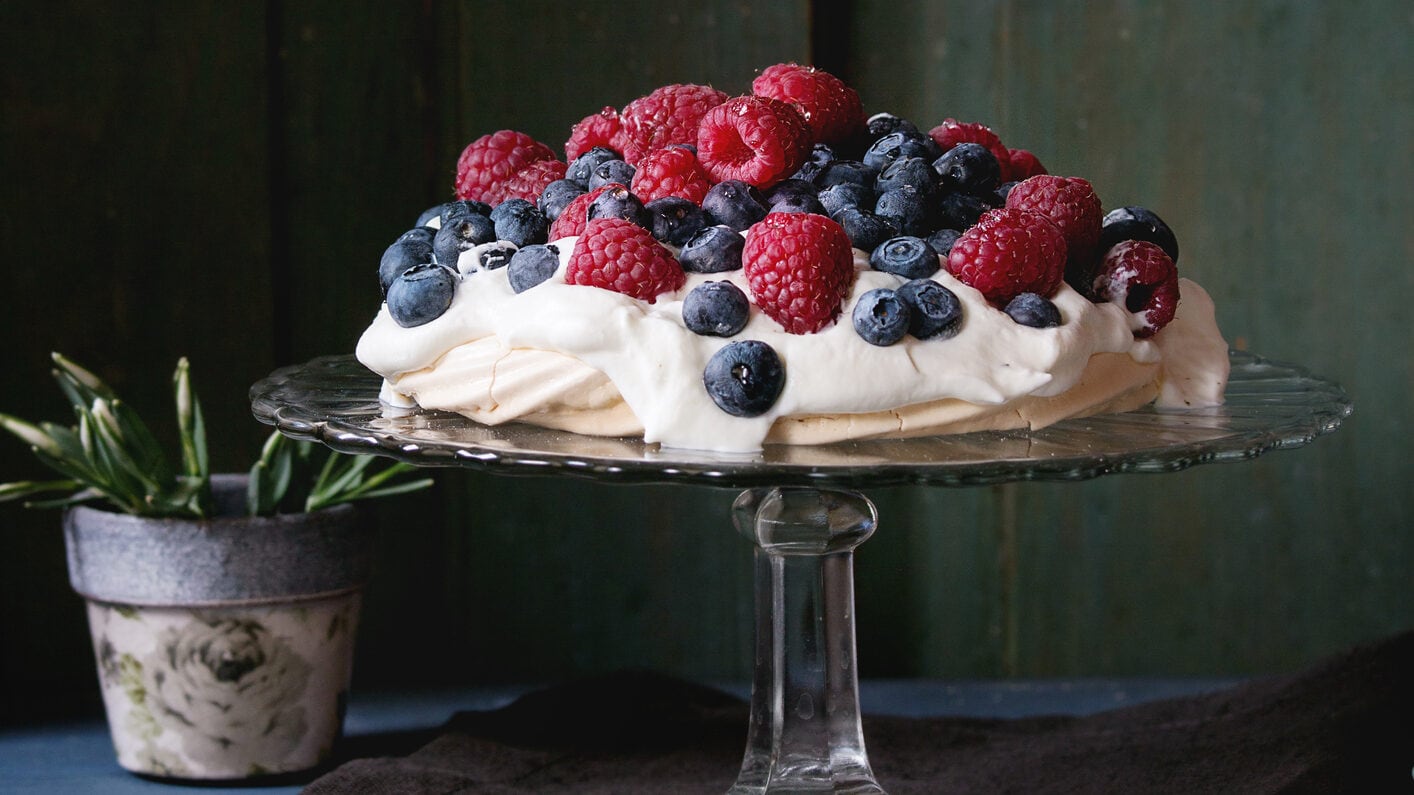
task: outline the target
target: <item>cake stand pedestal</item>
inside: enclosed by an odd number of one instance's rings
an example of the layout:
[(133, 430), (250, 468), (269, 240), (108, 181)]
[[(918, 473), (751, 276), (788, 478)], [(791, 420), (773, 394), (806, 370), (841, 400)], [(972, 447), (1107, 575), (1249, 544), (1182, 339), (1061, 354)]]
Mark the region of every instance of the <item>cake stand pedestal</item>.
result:
[(738, 456), (665, 449), (631, 440), (595, 438), (520, 425), (490, 427), (444, 412), (390, 409), (378, 401), (381, 380), (350, 357), (327, 357), (274, 372), (250, 389), (255, 417), (296, 438), (316, 440), (342, 452), (379, 454), (425, 466), (458, 466), (505, 474), (559, 474), (620, 483), (684, 483), (745, 489), (733, 504), (733, 523), (755, 546), (756, 643), (747, 748), (733, 793), (800, 792), (882, 793), (869, 764), (860, 722), (854, 632), (853, 550), (874, 532), (878, 513), (859, 489), (900, 484), (964, 486), (1019, 480), (1079, 480), (1120, 472), (1169, 472), (1204, 463), (1246, 460), (1275, 449), (1299, 446), (1337, 428), (1353, 407), (1338, 385), (1293, 366), (1233, 351), (1231, 377), (1224, 406), (1189, 410), (1144, 410), (1065, 421), (1038, 431), (990, 432), (909, 440), (883, 440), (810, 447), (771, 446), (759, 455)]

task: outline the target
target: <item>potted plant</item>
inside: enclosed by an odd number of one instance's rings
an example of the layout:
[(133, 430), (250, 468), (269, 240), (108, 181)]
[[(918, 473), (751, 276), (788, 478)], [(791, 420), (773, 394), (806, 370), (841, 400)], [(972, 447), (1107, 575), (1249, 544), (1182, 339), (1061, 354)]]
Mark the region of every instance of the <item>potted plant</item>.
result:
[(62, 507), (70, 583), (85, 598), (104, 702), (119, 764), (139, 774), (187, 779), (232, 779), (290, 773), (315, 768), (328, 758), (341, 729), (362, 589), (370, 574), (373, 538), (365, 523), (356, 521), (352, 501), (407, 492), (430, 485), (431, 481), (398, 479), (413, 467), (401, 463), (371, 468), (372, 457), (342, 455), (273, 433), (249, 473), (212, 476), (209, 470), (204, 420), (184, 358), (173, 376), (181, 459), (173, 465), (146, 424), (94, 374), (56, 354), (54, 376), (74, 409), (75, 425), (34, 424), (0, 413), (0, 426), (29, 445), (39, 460), (60, 474), (60, 479), (0, 484), (0, 500), (28, 499), (31, 507)]

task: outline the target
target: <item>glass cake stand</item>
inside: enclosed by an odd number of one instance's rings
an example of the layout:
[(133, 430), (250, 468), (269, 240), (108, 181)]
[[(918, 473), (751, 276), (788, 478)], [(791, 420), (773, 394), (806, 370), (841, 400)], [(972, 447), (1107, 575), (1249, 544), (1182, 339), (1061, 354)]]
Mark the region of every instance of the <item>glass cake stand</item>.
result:
[(1061, 422), (1039, 431), (987, 432), (908, 440), (881, 440), (806, 447), (770, 446), (762, 454), (738, 456), (662, 448), (632, 440), (591, 437), (516, 424), (491, 428), (446, 412), (390, 409), (378, 401), (381, 379), (348, 356), (326, 357), (276, 371), (250, 389), (254, 415), (290, 436), (318, 441), (343, 452), (380, 454), (419, 465), (464, 467), (504, 474), (555, 474), (622, 483), (677, 483), (744, 488), (731, 509), (736, 528), (755, 545), (756, 644), (747, 747), (733, 793), (796, 792), (881, 793), (866, 755), (857, 698), (852, 551), (873, 533), (878, 519), (874, 505), (859, 489), (900, 484), (967, 486), (1018, 480), (1079, 480), (1120, 472), (1170, 472), (1205, 463), (1246, 460), (1271, 450), (1301, 446), (1337, 428), (1353, 407), (1340, 386), (1290, 365), (1235, 351), (1224, 406), (1192, 410), (1146, 409)]

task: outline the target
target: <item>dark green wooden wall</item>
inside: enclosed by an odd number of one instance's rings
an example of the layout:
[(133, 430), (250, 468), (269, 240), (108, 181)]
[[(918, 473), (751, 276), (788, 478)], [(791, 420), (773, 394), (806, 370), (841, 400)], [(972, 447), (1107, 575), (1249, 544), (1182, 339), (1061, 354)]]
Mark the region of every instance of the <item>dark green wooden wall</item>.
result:
[[(166, 382), (177, 356), (191, 356), (223, 468), (245, 467), (265, 432), (249, 418), (245, 388), (275, 366), (350, 349), (377, 306), (372, 272), (381, 249), (426, 206), (447, 197), (456, 152), (479, 133), (514, 126), (558, 147), (574, 120), (668, 82), (710, 82), (730, 92), (745, 91), (755, 70), (782, 60), (812, 61), (835, 70), (859, 90), (869, 111), (888, 110), (932, 125), (947, 116), (990, 123), (1010, 145), (1033, 149), (1054, 172), (1088, 176), (1109, 207), (1139, 202), (1157, 209), (1181, 235), (1183, 272), (1209, 287), (1233, 344), (1306, 365), (1345, 384), (1358, 408), (1344, 429), (1306, 449), (1171, 475), (958, 490), (893, 489), (876, 492), (883, 525), (858, 556), (861, 671), (866, 676), (1011, 676), (1252, 673), (1293, 668), (1345, 645), (1414, 626), (1414, 541), (1408, 446), (1414, 375), (1407, 352), (1414, 266), (1410, 181), (1414, 115), (1409, 13), (1402, 2), (929, 2), (612, 4), (425, 2), (370, 6), (323, 2), (105, 4), (18, 0), (0, 5), (0, 229), (2, 410), (30, 418), (65, 419), (45, 361), (57, 349), (95, 368), (164, 425), (172, 407)], [(742, 678), (749, 664), (750, 553), (725, 520), (732, 492), (439, 472), (437, 490), (371, 511), (384, 530), (380, 575), (369, 594), (356, 682), (370, 688), (417, 682), (539, 681), (626, 666), (703, 678)], [(0, 507), (0, 724), (98, 710), (81, 605), (67, 589), (57, 515)], [(0, 481), (35, 475), (35, 465), (17, 444), (0, 439)]]

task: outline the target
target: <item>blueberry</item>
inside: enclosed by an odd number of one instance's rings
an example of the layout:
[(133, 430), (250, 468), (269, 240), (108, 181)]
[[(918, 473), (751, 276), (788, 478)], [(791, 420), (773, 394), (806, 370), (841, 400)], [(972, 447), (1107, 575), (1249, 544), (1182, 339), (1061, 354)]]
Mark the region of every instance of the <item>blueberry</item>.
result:
[(814, 195), (798, 195), (785, 198), (771, 205), (770, 212), (807, 213), (822, 215), (827, 215), (826, 210)]
[(964, 230), (976, 224), (981, 215), (992, 209), (992, 205), (978, 197), (963, 193), (951, 192), (943, 195), (938, 201), (938, 220), (942, 227)]
[(694, 235), (707, 225), (706, 215), (698, 205), (689, 200), (674, 196), (667, 196), (650, 201), (644, 206), (651, 219), (651, 230), (654, 237), (661, 242), (680, 248)]
[(596, 146), (583, 153), (569, 164), (565, 178), (577, 183), (587, 189), (590, 178), (595, 168), (605, 162), (622, 159), (620, 154), (608, 148)]
[(850, 160), (837, 160), (826, 164), (815, 177), (813, 181), (822, 190), (836, 184), (851, 183), (862, 185), (872, 189), (878, 174), (878, 169), (868, 166), (861, 162)]
[(725, 412), (734, 416), (753, 417), (763, 414), (773, 406), (782, 391), (785, 380), (784, 367), (777, 353), (766, 343), (754, 339), (728, 343), (712, 356), (704, 371), (703, 380), (706, 390), (716, 405)]
[(942, 228), (931, 234), (926, 240), (930, 247), (941, 257), (945, 260), (948, 256), (956, 240), (961, 236), (961, 232), (955, 229), (947, 228)]
[(903, 186), (881, 193), (874, 207), (874, 213), (880, 217), (890, 221), (905, 235), (925, 236), (938, 226), (936, 211), (926, 195), (915, 187), (908, 185)]
[(699, 335), (726, 337), (734, 336), (744, 328), (749, 318), (749, 302), (744, 292), (730, 281), (708, 281), (692, 289), (683, 301), (682, 312), (683, 322), (688, 329)]
[(495, 224), (485, 215), (469, 212), (448, 218), (434, 238), (433, 250), (438, 262), (455, 270), (461, 253), (479, 244), (496, 241)]
[(907, 279), (921, 279), (929, 277), (939, 269), (939, 256), (926, 241), (914, 236), (899, 236), (887, 240), (872, 250), (870, 260), (871, 267), (875, 270), (896, 274)]
[(1004, 312), (1021, 325), (1037, 328), (1045, 328), (1059, 326), (1062, 321), (1059, 311), (1053, 302), (1037, 294), (1028, 292), (1019, 294), (1006, 305)]
[(550, 221), (556, 220), (568, 205), (577, 197), (587, 192), (584, 186), (567, 179), (561, 179), (550, 183), (542, 192), (538, 200), (538, 206)]
[(744, 247), (744, 239), (739, 232), (726, 225), (717, 225), (704, 228), (690, 238), (681, 249), (678, 259), (685, 271), (700, 273), (717, 273), (741, 269), (742, 265), (742, 254)]
[(598, 218), (618, 218), (627, 220), (651, 231), (652, 219), (640, 200), (625, 187), (618, 185), (607, 188), (587, 208), (587, 219), (592, 220)]
[(921, 158), (930, 163), (940, 154), (937, 145), (928, 136), (916, 133), (897, 131), (883, 136), (874, 142), (866, 151), (862, 159), (865, 165), (881, 170), (898, 159), (909, 157)]
[(831, 217), (840, 224), (850, 239), (853, 248), (870, 251), (886, 240), (899, 234), (898, 228), (889, 220), (876, 215), (872, 212), (855, 207), (846, 207)]
[(1102, 223), (1102, 229), (1098, 248), (1102, 255), (1119, 242), (1130, 239), (1150, 242), (1159, 245), (1176, 265), (1179, 257), (1179, 247), (1174, 233), (1157, 214), (1143, 207), (1137, 206), (1127, 206), (1115, 209), (1106, 214)]
[(416, 266), (399, 275), (389, 286), (386, 299), (389, 313), (398, 325), (404, 327), (420, 326), (443, 315), (452, 302), (458, 280), (453, 271), (440, 265), (428, 263)]
[(436, 229), (426, 226), (419, 226), (405, 232), (397, 238), (397, 242), (409, 240), (417, 240), (423, 242), (431, 246), (435, 238)]
[(486, 271), (495, 270), (506, 266), (519, 247), (512, 242), (503, 240), (477, 246), (473, 250), (476, 257), (477, 267), (481, 270)]
[(715, 185), (706, 193), (701, 205), (711, 223), (727, 226), (737, 231), (744, 231), (767, 215), (767, 210), (764, 199), (755, 187), (739, 180), (726, 180)]
[(474, 200), (457, 200), (442, 205), (439, 218), (441, 226), (446, 226), (452, 218), (463, 215), (470, 214), (489, 216), (492, 208), (486, 203)]
[(995, 191), (1000, 182), (1001, 170), (997, 159), (985, 146), (975, 143), (959, 143), (932, 163), (933, 167), (939, 175), (944, 188), (980, 196)]
[(379, 271), (380, 288), (385, 295), (393, 281), (404, 272), (416, 266), (429, 263), (433, 260), (433, 247), (428, 243), (418, 240), (406, 240), (401, 238), (386, 249), (380, 260)]
[(518, 247), (547, 242), (550, 222), (546, 215), (534, 204), (524, 199), (508, 199), (500, 204), (491, 214), (497, 238), (512, 243)]
[(852, 321), (857, 334), (868, 343), (878, 346), (887, 346), (896, 343), (907, 334), (910, 323), (910, 308), (897, 297), (894, 290), (880, 288), (869, 291), (860, 296), (852, 312)]
[(938, 193), (938, 174), (925, 159), (914, 157), (904, 157), (893, 161), (880, 172), (875, 182), (875, 189), (880, 194), (906, 186), (915, 188), (925, 199)]
[(997, 207), (1005, 206), (1008, 195), (1013, 187), (1020, 183), (1017, 181), (1007, 181), (998, 186), (994, 194), (992, 204)]
[(833, 215), (846, 207), (853, 207), (872, 208), (877, 198), (877, 193), (870, 187), (852, 183), (841, 183), (819, 190), (818, 199), (828, 215)]
[(803, 197), (816, 198), (819, 189), (811, 182), (799, 179), (787, 179), (772, 187), (763, 194), (763, 202), (766, 206), (771, 207), (786, 200), (797, 200)]
[(876, 140), (892, 133), (902, 131), (916, 134), (920, 132), (914, 123), (890, 113), (882, 112), (869, 117), (867, 121), (868, 134), (871, 139)]
[(961, 302), (953, 292), (932, 279), (917, 279), (905, 283), (896, 290), (897, 296), (910, 308), (911, 316), (909, 332), (918, 339), (946, 339), (956, 335), (963, 319)]
[(626, 187), (631, 185), (636, 169), (625, 161), (616, 159), (603, 162), (596, 166), (591, 173), (587, 185), (589, 191), (608, 184), (618, 184)]
[(429, 225), (433, 219), (440, 219), (444, 205), (439, 204), (425, 210), (422, 214), (418, 216), (415, 227), (423, 227)]
[(558, 247), (551, 245), (537, 244), (518, 249), (510, 258), (507, 273), (509, 283), (515, 293), (520, 293), (549, 279), (558, 269), (560, 263)]
[(836, 153), (829, 145), (822, 143), (815, 143), (805, 162), (791, 178), (812, 182), (815, 177), (826, 164), (837, 159)]

